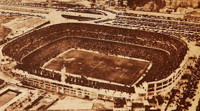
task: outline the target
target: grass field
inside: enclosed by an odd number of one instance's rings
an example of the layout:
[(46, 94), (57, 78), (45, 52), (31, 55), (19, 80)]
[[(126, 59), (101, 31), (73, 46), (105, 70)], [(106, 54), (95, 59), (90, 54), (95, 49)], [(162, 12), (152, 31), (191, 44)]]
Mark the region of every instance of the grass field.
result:
[(74, 74), (82, 75), (88, 77), (105, 80), (118, 83), (130, 85), (134, 83), (136, 81), (141, 77), (143, 73), (149, 65), (150, 63), (148, 62), (131, 59), (123, 58), (122, 57), (110, 56), (98, 53), (85, 51), (81, 50), (71, 50), (64, 53), (53, 59), (44, 65), (44, 68), (60, 71), (65, 67), (66, 67), (66, 72)]

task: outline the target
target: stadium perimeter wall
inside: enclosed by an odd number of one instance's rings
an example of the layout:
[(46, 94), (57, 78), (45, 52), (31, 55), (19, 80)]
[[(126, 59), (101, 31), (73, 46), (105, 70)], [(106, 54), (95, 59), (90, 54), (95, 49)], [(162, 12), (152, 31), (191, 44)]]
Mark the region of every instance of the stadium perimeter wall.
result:
[(158, 81), (147, 82), (142, 84), (142, 86), (144, 90), (143, 91), (145, 92), (139, 92), (142, 90), (137, 90), (139, 88), (136, 88), (136, 93), (138, 94), (140, 99), (145, 99), (150, 98), (157, 95), (164, 95), (171, 91), (176, 85), (184, 74), (187, 67), (190, 63), (188, 61), (189, 57), (189, 53), (191, 52), (188, 51), (184, 58), (184, 59), (180, 65), (181, 66), (170, 75), (166, 78)]

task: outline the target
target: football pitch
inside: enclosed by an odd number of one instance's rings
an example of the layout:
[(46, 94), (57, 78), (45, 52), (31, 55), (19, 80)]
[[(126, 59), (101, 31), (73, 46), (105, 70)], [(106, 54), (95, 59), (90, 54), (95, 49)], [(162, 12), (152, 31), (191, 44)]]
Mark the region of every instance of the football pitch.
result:
[(140, 60), (127, 58), (123, 57), (113, 56), (103, 54), (95, 52), (84, 50), (71, 49), (61, 54), (55, 58), (54, 58), (44, 65), (43, 67), (48, 69), (60, 71), (65, 67), (67, 73), (68, 73), (85, 76), (85, 77), (89, 77), (108, 81), (122, 84), (131, 85), (137, 81), (143, 74), (146, 70), (147, 68), (150, 64), (149, 62)]

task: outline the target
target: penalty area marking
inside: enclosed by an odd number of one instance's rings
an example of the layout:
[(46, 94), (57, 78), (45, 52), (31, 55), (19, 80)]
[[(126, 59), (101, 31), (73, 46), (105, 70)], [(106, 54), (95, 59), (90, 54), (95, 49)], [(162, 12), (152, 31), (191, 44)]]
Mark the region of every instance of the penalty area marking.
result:
[[(105, 68), (106, 66), (106, 64), (102, 61), (97, 64), (90, 64), (88, 65), (94, 69), (98, 66), (101, 65), (101, 67), (98, 68)], [(102, 64), (103, 64), (104, 65), (102, 65)]]

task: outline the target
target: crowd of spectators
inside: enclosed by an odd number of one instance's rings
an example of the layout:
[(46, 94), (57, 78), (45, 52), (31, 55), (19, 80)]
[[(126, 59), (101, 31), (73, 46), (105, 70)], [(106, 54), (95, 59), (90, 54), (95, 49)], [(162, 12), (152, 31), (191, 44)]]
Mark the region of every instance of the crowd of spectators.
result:
[[(126, 85), (124, 86), (117, 85), (101, 82), (97, 81), (89, 80), (83, 76), (79, 77), (75, 77), (68, 75), (70, 76), (66, 76), (65, 82), (71, 84), (82, 85), (80, 86), (90, 87), (98, 89), (102, 89), (118, 91), (123, 92), (131, 93), (135, 93), (135, 91), (134, 87), (127, 87)], [(45, 69), (36, 68), (32, 69), (33, 68), (27, 68), (21, 67), (21, 69), (25, 69), (23, 70), (27, 71), (31, 74), (33, 74), (38, 76), (47, 78), (59, 81), (61, 81), (61, 74), (45, 70)]]
[(125, 85), (123, 86), (117, 85), (106, 83), (101, 82), (97, 81), (89, 80), (86, 78), (82, 76), (81, 78), (77, 77), (67, 76), (66, 80), (64, 81), (67, 83), (71, 84), (75, 84), (83, 86), (90, 87), (98, 89), (104, 89), (117, 91), (131, 93), (135, 93), (135, 91), (134, 87), (128, 87)]
[[(20, 69), (26, 71), (31, 74), (37, 75), (38, 76), (47, 78), (59, 81), (61, 81), (61, 74), (43, 69), (37, 66), (41, 65), (41, 66), (46, 62), (53, 57), (66, 50), (76, 46), (78, 44), (73, 44), (76, 42), (80, 43), (82, 41), (74, 40), (72, 39), (56, 41), (56, 44), (52, 44), (47, 46), (44, 47), (46, 48), (38, 49), (41, 51), (37, 51), (31, 54), (30, 56), (32, 56), (32, 61), (29, 57), (24, 59), (23, 62), (25, 64), (19, 65), (15, 68)], [(64, 81), (67, 83), (80, 85), (88, 87), (91, 87), (99, 89), (103, 89), (120, 91), (130, 93), (134, 93), (134, 88), (132, 87), (122, 86), (116, 85), (100, 82), (90, 80), (86, 79), (83, 75), (80, 79), (79, 77), (67, 76), (66, 80)], [(58, 49), (60, 50), (55, 50)], [(33, 61), (35, 62), (30, 62)]]
[(51, 71), (41, 69), (41, 68), (36, 67), (32, 67), (30, 68), (29, 66), (21, 65), (20, 64), (18, 65), (14, 68), (19, 69), (26, 71), (31, 74), (46, 78), (51, 79), (58, 81), (61, 81), (61, 74)]
[[(161, 71), (158, 71), (165, 65), (165, 60), (168, 60), (168, 54), (165, 52), (161, 50), (152, 49), (144, 48), (146, 47), (143, 48), (133, 45), (107, 41), (93, 40), (95, 39), (77, 38), (70, 38), (62, 39), (43, 47), (32, 53), (28, 56), (23, 59), (23, 63), (25, 64), (27, 63), (31, 66), (41, 66), (46, 62), (55, 57), (59, 54), (71, 48), (77, 48), (95, 51), (97, 51), (101, 53), (109, 55), (109, 54), (114, 55), (119, 55), (131, 57), (144, 59), (147, 60), (152, 61), (154, 64), (151, 70), (154, 72), (154, 73), (155, 78), (158, 75), (155, 75), (157, 72), (162, 73)], [(30, 62), (33, 61), (35, 62)]]
[(185, 43), (178, 39), (165, 35), (154, 33), (136, 30), (125, 29), (121, 28), (113, 28), (106, 26), (102, 26), (89, 24), (73, 23), (69, 23), (67, 24), (59, 24), (48, 27), (35, 31), (17, 39), (7, 44), (3, 49), (3, 53), (11, 57), (20, 63), (24, 64), (29, 63), (30, 66), (36, 67), (41, 67), (45, 62), (70, 48), (80, 48), (89, 50), (98, 51), (105, 54), (119, 55), (131, 57), (144, 59), (150, 61), (154, 64), (144, 78), (145, 81), (150, 81), (159, 80), (165, 78), (175, 70), (179, 65), (182, 61), (187, 51), (187, 47)]

